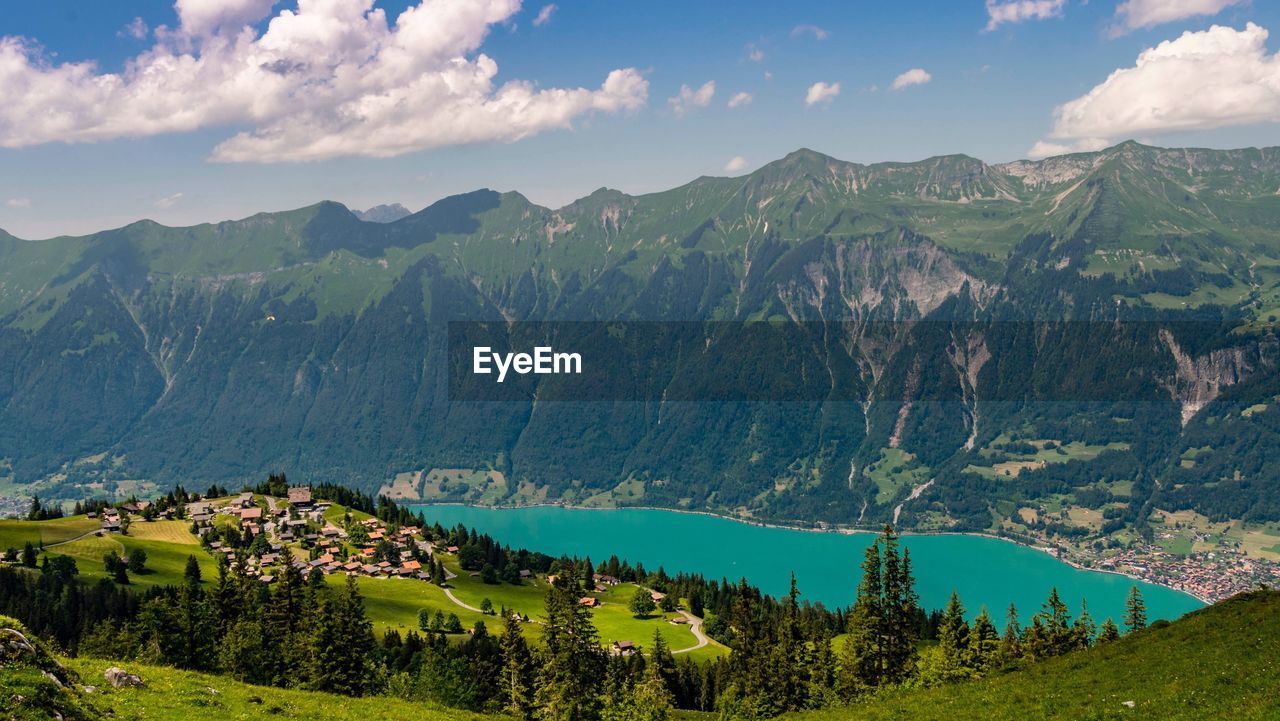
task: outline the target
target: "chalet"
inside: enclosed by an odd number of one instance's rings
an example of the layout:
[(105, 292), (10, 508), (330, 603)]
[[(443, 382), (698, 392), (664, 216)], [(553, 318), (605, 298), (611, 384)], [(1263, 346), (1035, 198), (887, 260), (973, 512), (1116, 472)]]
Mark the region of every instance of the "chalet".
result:
[(265, 584), (270, 584), (275, 582), (275, 576), (268, 574), (264, 574), (259, 577), (259, 581)]
[(447, 553), (454, 554), (458, 553), (460, 549), (458, 546), (449, 546), (445, 549)]
[(666, 597), (666, 595), (662, 593), (656, 591), (652, 591), (651, 596), (652, 600), (656, 603), (661, 603)]
[(260, 520), (263, 516), (263, 509), (256, 506), (242, 508), (240, 511), (240, 517), (242, 521), (255, 520)]
[(614, 641), (611, 651), (614, 655), (626, 657), (635, 654), (637, 650), (633, 642), (624, 640)]
[(610, 575), (600, 574), (596, 573), (595, 576), (595, 580), (598, 584), (602, 584), (608, 586), (615, 586), (620, 583), (619, 579)]
[(580, 598), (578, 605), (589, 608), (595, 608), (601, 605), (600, 599), (588, 596)]
[(310, 487), (302, 486), (297, 486), (288, 488), (288, 501), (291, 506), (298, 508), (310, 507), (313, 503), (312, 494)]
[(409, 561), (402, 563), (401, 568), (407, 571), (416, 571), (421, 569), (421, 564), (417, 561)]
[(323, 564), (331, 564), (336, 560), (332, 554), (325, 554), (318, 557), (315, 561), (319, 561)]
[(532, 572), (527, 569), (521, 569), (519, 572), (519, 579), (528, 579), (532, 577)]
[(558, 578), (558, 575), (547, 575), (547, 581), (549, 585), (555, 585)]
[(233, 502), (234, 506), (239, 508), (246, 509), (254, 506), (255, 505), (252, 493), (246, 492), (240, 494)]
[(367, 564), (362, 567), (363, 572), (369, 575), (373, 575), (377, 573), (379, 569), (376, 565)]
[(343, 567), (343, 569), (349, 572), (359, 571), (362, 567), (360, 563), (352, 561), (347, 563)]

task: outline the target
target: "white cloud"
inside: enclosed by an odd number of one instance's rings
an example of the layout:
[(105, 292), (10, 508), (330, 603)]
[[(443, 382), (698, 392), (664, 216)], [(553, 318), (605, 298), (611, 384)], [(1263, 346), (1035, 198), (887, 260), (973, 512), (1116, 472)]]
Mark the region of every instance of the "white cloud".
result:
[(16, 198), (11, 198), (6, 201), (7, 206), (14, 209), (26, 209), (31, 207), (32, 202), (29, 198), (23, 197), (14, 197)]
[(724, 167), (724, 172), (731, 174), (735, 174), (745, 170), (748, 166), (748, 161), (742, 156), (735, 156), (728, 161)]
[(1092, 152), (1104, 149), (1111, 144), (1106, 139), (1094, 138), (1085, 138), (1065, 143), (1057, 143), (1043, 140), (1036, 143), (1027, 151), (1028, 157), (1036, 159), (1073, 153)]
[(795, 26), (790, 33), (793, 38), (809, 35), (819, 41), (827, 39), (830, 34), (826, 29), (812, 24), (801, 24)]
[(913, 68), (902, 73), (895, 78), (891, 85), (891, 89), (897, 91), (913, 86), (927, 84), (932, 80), (931, 74), (920, 68)]
[(714, 96), (716, 89), (715, 81), (708, 81), (695, 90), (686, 85), (681, 86), (679, 94), (668, 99), (668, 103), (674, 113), (678, 116), (682, 116), (692, 109), (709, 105)]
[(729, 108), (736, 108), (748, 105), (752, 102), (754, 97), (752, 93), (744, 91), (735, 94), (730, 98), (727, 104)]
[[(234, 32), (266, 18), (278, 0), (176, 0), (175, 7), (179, 17), (181, 31), (194, 36), (207, 36), (224, 30)], [(304, 3), (299, 2), (299, 11)]]
[(1042, 20), (1062, 16), (1066, 0), (1008, 0), (1004, 1), (994, 0), (986, 0), (985, 6), (988, 14), (988, 23), (984, 30), (989, 31), (995, 30), (1000, 25), (1008, 23), (1019, 23), (1031, 20)]
[(508, 21), (519, 9), (519, 0), (421, 0), (392, 21), (370, 0), (298, 0), (296, 9), (281, 9), (263, 30), (245, 29), (271, 13), (271, 0), (178, 0), (179, 29), (158, 34), (154, 47), (127, 61), (121, 73), (101, 73), (93, 63), (54, 63), (34, 45), (12, 36), (0, 40), (0, 147), (21, 147), (53, 142), (88, 142), (237, 125), (249, 128), (215, 147), (213, 160), (235, 162), (305, 161), (352, 155), (386, 157), (435, 147), (484, 142), (511, 142), (552, 129), (570, 128), (576, 118), (595, 112), (613, 113), (635, 109), (646, 103), (648, 84), (636, 69), (611, 71), (599, 88), (540, 88), (518, 79), (495, 85), (498, 63), (478, 50), (492, 26)]
[(810, 86), (806, 94), (805, 101), (806, 106), (812, 106), (819, 103), (829, 102), (839, 95), (840, 91), (840, 82), (830, 84), (819, 81)]
[(182, 192), (178, 192), (158, 199), (154, 202), (155, 207), (161, 209), (168, 209), (174, 206), (182, 199), (184, 194)]
[(1116, 12), (1117, 24), (1114, 30), (1116, 34), (1135, 29), (1148, 27), (1193, 17), (1215, 15), (1228, 7), (1243, 4), (1246, 0), (1127, 0), (1118, 6)]
[(542, 7), (532, 22), (535, 27), (540, 27), (549, 22), (553, 14), (558, 8), (556, 4), (549, 4)]
[(749, 46), (748, 58), (752, 61), (758, 63), (763, 61), (765, 57), (765, 53), (757, 47), (753, 46)]
[(1267, 30), (1250, 22), (1243, 31), (1218, 25), (1201, 32), (1186, 32), (1180, 37), (1143, 51), (1133, 67), (1118, 69), (1087, 94), (1057, 107), (1050, 143), (1101, 143), (1116, 139), (1266, 122), (1280, 122), (1280, 54), (1266, 54)]
[(117, 34), (121, 37), (130, 37), (136, 40), (144, 40), (149, 35), (150, 30), (146, 22), (140, 17), (136, 17)]

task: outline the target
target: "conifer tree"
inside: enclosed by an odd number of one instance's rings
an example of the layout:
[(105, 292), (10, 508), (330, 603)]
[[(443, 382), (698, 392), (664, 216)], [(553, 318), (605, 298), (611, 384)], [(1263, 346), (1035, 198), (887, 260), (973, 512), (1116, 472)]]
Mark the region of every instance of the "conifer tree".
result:
[(1080, 614), (1075, 621), (1072, 627), (1072, 647), (1079, 649), (1086, 649), (1093, 645), (1097, 629), (1096, 624), (1089, 613), (1086, 601), (1082, 599), (1081, 610)]
[(668, 721), (675, 701), (663, 676), (658, 662), (650, 662), (646, 666), (642, 680), (635, 686), (634, 693), (633, 712), (630, 718), (634, 721)]
[(833, 705), (837, 702), (836, 689), (836, 674), (837, 666), (830, 632), (823, 627), (813, 639), (808, 682), (807, 702), (809, 708), (825, 708)]
[(1007, 663), (1023, 655), (1022, 640), (1023, 634), (1015, 604), (1011, 602), (1006, 613), (1006, 624), (1000, 647), (1000, 655), (1003, 661)]
[(848, 634), (842, 648), (837, 685), (839, 697), (848, 701), (881, 683), (881, 674), (879, 658), (882, 617), (881, 609), (882, 597), (880, 544), (876, 541), (867, 548), (861, 568), (861, 578), (854, 603), (847, 622)]
[(938, 632), (940, 660), (940, 666), (936, 671), (942, 681), (956, 680), (970, 675), (971, 666), (970, 662), (969, 627), (964, 615), (964, 608), (957, 593), (953, 591), (944, 610)]
[(200, 583), (202, 574), (198, 561), (194, 555), (189, 555), (186, 564), (184, 572), (184, 580), (189, 583), (193, 582)]
[(1129, 633), (1144, 629), (1147, 624), (1147, 618), (1145, 604), (1139, 589), (1136, 585), (1131, 587), (1126, 603), (1126, 612), (1124, 618), (1124, 622)]
[(532, 656), (515, 614), (511, 612), (504, 612), (504, 629), (501, 640), (502, 658), (502, 668), (499, 695), (504, 710), (510, 715), (519, 719), (531, 719), (533, 710), (532, 699), (533, 675), (534, 669)]
[(1098, 643), (1105, 643), (1117, 640), (1120, 636), (1119, 629), (1112, 619), (1108, 616), (1101, 626), (1097, 640)]
[(904, 550), (900, 556), (898, 550), (898, 538), (892, 526), (886, 525), (880, 537), (884, 545), (883, 564), (883, 627), (880, 635), (883, 682), (890, 684), (900, 684), (914, 674), (917, 651), (918, 628), (915, 621), (918, 610), (918, 598), (915, 592), (909, 550)]
[(799, 612), (799, 593), (794, 573), (791, 574), (789, 593), (786, 600), (777, 639), (773, 647), (774, 663), (774, 695), (780, 711), (797, 711), (806, 707), (809, 687), (809, 670), (810, 664), (808, 644), (801, 627)]
[(572, 569), (568, 567), (546, 595), (546, 620), (544, 634), (543, 657), (535, 697), (539, 717), (547, 721), (575, 721), (593, 718), (599, 711), (599, 686), (605, 667), (606, 658), (600, 644), (588, 610), (578, 603), (582, 589)]
[(1037, 655), (1046, 656), (1056, 656), (1067, 652), (1074, 647), (1074, 636), (1069, 611), (1066, 605), (1061, 599), (1056, 587), (1052, 587), (1049, 595), (1038, 617), (1042, 624), (1044, 633), (1043, 648), (1039, 650)]
[(984, 606), (972, 624), (969, 635), (970, 665), (980, 674), (986, 672), (998, 663), (1001, 653), (1001, 640), (987, 610)]

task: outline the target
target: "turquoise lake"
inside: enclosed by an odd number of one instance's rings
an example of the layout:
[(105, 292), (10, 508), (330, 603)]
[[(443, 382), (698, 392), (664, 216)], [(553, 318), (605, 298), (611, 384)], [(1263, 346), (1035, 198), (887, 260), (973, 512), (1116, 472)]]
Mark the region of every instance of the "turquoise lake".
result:
[[(713, 516), (647, 509), (587, 510), (547, 507), (497, 509), (452, 505), (420, 505), (413, 508), (423, 513), (428, 522), (451, 526), (459, 523), (488, 534), (502, 543), (554, 555), (590, 556), (597, 563), (613, 555), (655, 571), (660, 566), (670, 573), (682, 571), (735, 581), (743, 576), (769, 594), (786, 594), (791, 571), (795, 572), (803, 598), (833, 607), (849, 605), (853, 600), (863, 553), (874, 537), (871, 533), (845, 534), (764, 527)], [(1187, 594), (1113, 574), (1076, 569), (1037, 550), (997, 539), (962, 535), (904, 536), (903, 543), (910, 549), (922, 606), (927, 609), (941, 608), (954, 588), (972, 617), (984, 604), (1002, 629), (1007, 605), (1014, 601), (1024, 625), (1040, 607), (1052, 586), (1057, 588), (1076, 616), (1083, 597), (1097, 623), (1110, 616), (1119, 624), (1129, 587), (1138, 584), (1146, 601), (1149, 619), (1172, 619), (1204, 605)]]

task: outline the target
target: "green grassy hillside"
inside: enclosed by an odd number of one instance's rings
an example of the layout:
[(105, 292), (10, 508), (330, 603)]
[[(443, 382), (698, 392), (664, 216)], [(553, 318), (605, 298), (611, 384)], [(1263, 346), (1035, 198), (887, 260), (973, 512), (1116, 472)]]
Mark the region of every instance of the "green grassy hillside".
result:
[(1166, 627), (1148, 629), (1115, 642), (972, 682), (926, 690), (897, 691), (849, 708), (793, 716), (794, 721), (875, 721), (895, 719), (960, 721), (966, 719), (988, 721), (1154, 719), (1197, 721), (1215, 719), (1272, 721), (1280, 717), (1280, 593), (1263, 591), (1233, 598), (1191, 614)]

